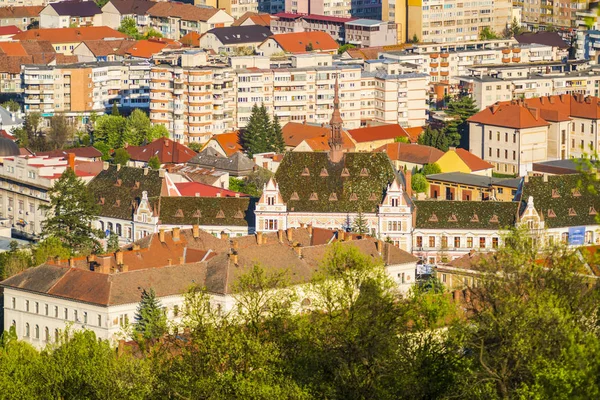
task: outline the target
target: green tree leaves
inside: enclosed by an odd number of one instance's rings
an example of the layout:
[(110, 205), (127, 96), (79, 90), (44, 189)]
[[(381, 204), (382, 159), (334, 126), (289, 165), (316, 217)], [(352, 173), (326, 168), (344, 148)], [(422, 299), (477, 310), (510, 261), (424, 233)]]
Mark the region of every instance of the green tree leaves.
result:
[(135, 315), (134, 334), (146, 340), (151, 340), (158, 339), (167, 332), (167, 319), (164, 310), (153, 289), (143, 289), (140, 302)]
[(270, 152), (282, 153), (285, 149), (285, 144), (281, 127), (277, 116), (275, 116), (272, 123), (266, 108), (263, 103), (259, 108), (257, 104), (254, 104), (250, 118), (242, 136), (242, 146), (251, 158), (255, 154)]

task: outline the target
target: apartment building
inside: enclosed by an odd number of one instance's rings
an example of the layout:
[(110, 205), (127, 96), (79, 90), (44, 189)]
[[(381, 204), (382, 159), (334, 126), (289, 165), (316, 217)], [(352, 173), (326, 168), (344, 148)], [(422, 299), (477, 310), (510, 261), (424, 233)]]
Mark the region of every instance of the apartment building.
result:
[(114, 29), (118, 29), (123, 19), (130, 18), (136, 21), (138, 28), (142, 31), (148, 27), (150, 20), (147, 11), (156, 4), (154, 1), (148, 0), (111, 0), (102, 7), (102, 19), (104, 25)]
[(345, 42), (352, 44), (358, 47), (363, 47), (365, 48), (372, 47), (396, 45), (398, 43), (397, 38), (397, 30), (395, 22), (387, 22), (375, 20), (361, 19), (357, 19), (346, 23), (346, 29)]
[(23, 67), (22, 72), (24, 92), (23, 96), (25, 113), (40, 112), (45, 117), (49, 117), (57, 113), (61, 113), (79, 123), (85, 124), (92, 113), (101, 114), (110, 109), (114, 102), (125, 108), (149, 108), (149, 79), (150, 63), (143, 61), (132, 61), (130, 62), (120, 62), (88, 63), (64, 65), (27, 65)]
[(578, 14), (588, 11), (592, 2), (588, 0), (579, 0), (571, 2), (554, 2), (546, 0), (514, 0), (513, 6), (521, 9), (521, 23), (531, 30), (545, 30), (546, 27), (551, 26), (557, 28), (578, 28)]
[(382, 20), (382, 1), (380, 0), (297, 0), (285, 0), (285, 12), (301, 14), (311, 14), (345, 18), (352, 17)]
[(345, 129), (357, 128), (368, 121), (399, 124), (404, 127), (422, 126), (426, 119), (427, 76), (423, 74), (404, 73), (399, 65), (391, 63), (372, 63), (363, 67), (352, 63), (334, 65), (330, 55), (306, 54), (291, 56), (292, 64), (285, 68), (272, 68), (268, 57), (231, 57), (231, 66), (214, 66), (198, 59), (183, 60), (183, 67), (163, 64), (152, 66), (150, 88), (150, 117), (153, 123), (163, 123), (178, 141), (206, 142), (212, 134), (222, 133), (245, 127), (249, 119), (253, 104), (264, 104), (271, 115), (277, 115), (282, 125), (290, 121), (327, 124), (331, 115), (336, 76), (339, 80), (340, 107)]
[(70, 158), (44, 156), (40, 157), (23, 156), (3, 157), (3, 166), (0, 170), (0, 217), (8, 219), (12, 227), (29, 235), (39, 235), (42, 230), (42, 224), (45, 219), (45, 211), (41, 210), (40, 205), (49, 205), (48, 191), (67, 168), (74, 168), (77, 176), (88, 183), (100, 170), (102, 164), (82, 162), (76, 162), (74, 153)]
[(274, 14), (271, 20), (271, 30), (274, 34), (319, 31), (328, 33), (334, 39), (339, 42), (346, 41), (345, 30), (346, 24), (356, 18), (308, 14), (302, 14), (290, 12)]
[(39, 13), (43, 10), (44, 6), (37, 6), (33, 5), (29, 6), (21, 5), (23, 6), (14, 6), (14, 3), (10, 6), (1, 6), (3, 2), (0, 0), (0, 26), (16, 26), (22, 30), (26, 30), (33, 23), (39, 20)]
[(259, 4), (258, 0), (194, 0), (194, 5), (199, 6), (206, 6), (213, 7), (217, 9), (221, 9), (234, 18), (237, 19), (244, 15), (245, 13), (249, 12), (254, 13), (258, 12)]
[[(384, 19), (400, 24), (404, 23), (406, 27), (406, 40), (417, 38), (419, 42), (430, 42), (437, 43), (466, 41), (479, 39), (479, 32), (486, 27), (500, 34), (512, 21), (512, 2), (508, 0), (481, 0), (469, 2), (458, 3), (453, 0), (447, 0), (433, 3), (421, 0), (408, 1), (406, 6), (399, 2), (389, 3), (386, 8), (387, 14)], [(406, 7), (406, 12), (401, 8)]]
[(600, 145), (599, 131), (600, 111), (599, 101), (597, 97), (577, 94), (573, 95), (558, 95), (497, 103), (483, 110), (469, 119), (469, 144), (471, 152), (494, 165), (496, 172), (524, 175), (532, 170), (532, 164), (544, 161), (577, 158), (598, 152)]
[(274, 14), (281, 12), (286, 11), (285, 4), (285, 0), (258, 0), (258, 11), (263, 13)]

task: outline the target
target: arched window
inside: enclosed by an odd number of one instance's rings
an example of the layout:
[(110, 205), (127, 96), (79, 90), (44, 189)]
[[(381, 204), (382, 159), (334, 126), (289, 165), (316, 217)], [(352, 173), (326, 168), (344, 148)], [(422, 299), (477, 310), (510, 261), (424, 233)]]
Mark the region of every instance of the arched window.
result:
[(29, 323), (26, 323), (25, 326), (25, 337), (29, 337), (30, 335), (30, 327)]
[(48, 342), (50, 341), (50, 337), (49, 328), (47, 327), (45, 327), (44, 338), (44, 340)]
[(99, 221), (99, 228), (103, 233), (105, 229), (104, 228), (104, 223), (103, 221)]
[(54, 335), (55, 337), (55, 342), (58, 342), (59, 340), (59, 329), (55, 329)]
[(113, 224), (111, 222), (107, 222), (107, 230), (112, 233), (113, 231)]
[(121, 224), (117, 223), (116, 226), (116, 233), (118, 236), (122, 236), (122, 229)]
[(35, 328), (35, 339), (39, 339), (40, 336), (39, 325), (36, 325)]
[(16, 321), (14, 320), (12, 320), (11, 326), (15, 328), (16, 328)]

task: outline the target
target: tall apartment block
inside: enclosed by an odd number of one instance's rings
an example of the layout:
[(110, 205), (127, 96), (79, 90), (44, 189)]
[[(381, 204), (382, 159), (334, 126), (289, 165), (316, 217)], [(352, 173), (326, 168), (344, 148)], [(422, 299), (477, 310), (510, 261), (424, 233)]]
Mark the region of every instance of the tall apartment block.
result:
[(285, 0), (285, 11), (292, 13), (320, 15), (336, 17), (342, 17), (346, 18), (350, 17), (382, 20), (382, 0)]

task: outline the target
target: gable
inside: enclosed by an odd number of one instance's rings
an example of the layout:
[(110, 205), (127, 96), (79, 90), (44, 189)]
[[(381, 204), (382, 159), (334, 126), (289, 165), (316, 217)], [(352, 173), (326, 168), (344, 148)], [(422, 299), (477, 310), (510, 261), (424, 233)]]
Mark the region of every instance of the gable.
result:
[(442, 173), (451, 172), (457, 172), (470, 173), (472, 172), (468, 165), (458, 156), (456, 152), (448, 151), (435, 162), (440, 166)]

